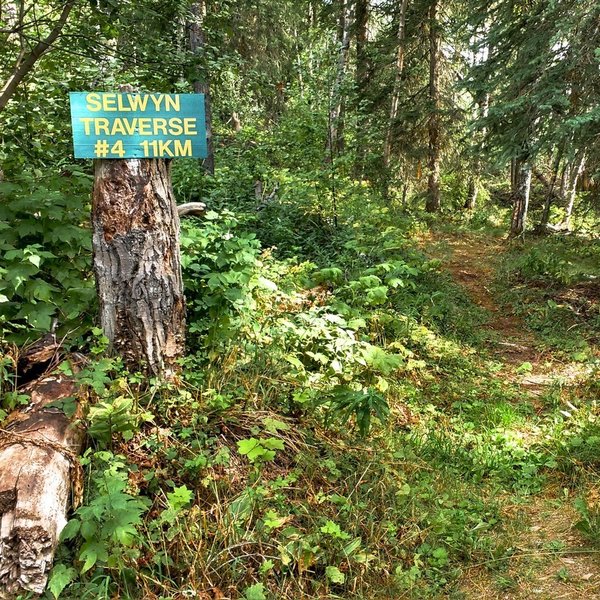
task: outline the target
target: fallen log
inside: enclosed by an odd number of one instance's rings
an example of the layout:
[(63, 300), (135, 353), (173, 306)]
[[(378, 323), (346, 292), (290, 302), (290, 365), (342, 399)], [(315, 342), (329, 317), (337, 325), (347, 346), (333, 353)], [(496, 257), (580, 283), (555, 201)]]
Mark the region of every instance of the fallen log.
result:
[(82, 407), (74, 398), (80, 394), (73, 378), (61, 374), (43, 376), (21, 388), (20, 392), (31, 395), (27, 406), (11, 413), (0, 426), (0, 589), (11, 594), (24, 591), (42, 593), (46, 586), (60, 534), (67, 522), (67, 511), (71, 505), (77, 506), (81, 498), (82, 472), (78, 457), (82, 447), (85, 432), (79, 423)]

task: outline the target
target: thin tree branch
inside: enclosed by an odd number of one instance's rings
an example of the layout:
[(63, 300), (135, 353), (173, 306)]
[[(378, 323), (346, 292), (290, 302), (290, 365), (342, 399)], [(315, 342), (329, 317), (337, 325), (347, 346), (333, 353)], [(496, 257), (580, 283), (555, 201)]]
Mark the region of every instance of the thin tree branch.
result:
[(16, 65), (12, 75), (0, 92), (0, 111), (2, 111), (14, 94), (18, 86), (33, 68), (35, 64), (40, 58), (51, 46), (53, 42), (57, 39), (65, 25), (69, 15), (75, 3), (75, 0), (68, 0), (64, 6), (60, 16), (50, 33), (44, 40), (40, 40), (32, 50), (20, 61)]

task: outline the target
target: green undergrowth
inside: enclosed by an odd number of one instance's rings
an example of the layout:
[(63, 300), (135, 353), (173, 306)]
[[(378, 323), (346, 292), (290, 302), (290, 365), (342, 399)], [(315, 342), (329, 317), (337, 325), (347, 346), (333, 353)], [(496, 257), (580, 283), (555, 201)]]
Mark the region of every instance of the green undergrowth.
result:
[(516, 246), (504, 257), (499, 276), (499, 288), (504, 290), (503, 297), (537, 334), (547, 347), (563, 352), (565, 356), (572, 360), (584, 362), (593, 357), (599, 342), (600, 320), (600, 240), (588, 237), (558, 235), (550, 237), (528, 239), (524, 247)]
[[(511, 287), (504, 299), (521, 305), (528, 323), (545, 342), (586, 366), (577, 380), (558, 380), (535, 399), (504, 377), (501, 362), (489, 353), (488, 314), (419, 247), (418, 238), (431, 225), (421, 216), (385, 203), (369, 185), (343, 178), (331, 189), (333, 166), (292, 173), (258, 152), (207, 182), (184, 163), (174, 175), (179, 197), (210, 201), (206, 217), (184, 219), (180, 238), (187, 303), (188, 347), (178, 378), (166, 384), (125, 370), (119, 360), (106, 355), (107, 340), (90, 323), (89, 233), (77, 205), (87, 178), (76, 171), (43, 181), (31, 174), (0, 192), (11, 195), (0, 216), (8, 223), (20, 217), (25, 225), (8, 232), (0, 263), (6, 312), (0, 327), (5, 339), (18, 343), (47, 331), (53, 319), (92, 360), (75, 376), (92, 397), (85, 418), (89, 441), (81, 461), (85, 468), (85, 496), (66, 526), (45, 597), (172, 599), (209, 596), (251, 600), (317, 598), (461, 598), (460, 579), (473, 565), (484, 565), (501, 579), (519, 544), (509, 507), (525, 506), (551, 482), (566, 489), (565, 500), (574, 503), (581, 520), (575, 524), (591, 545), (598, 543), (600, 516), (593, 492), (600, 447), (600, 431), (592, 332), (597, 329), (597, 304), (585, 312), (572, 306), (560, 325), (554, 325), (556, 295), (594, 281), (594, 241), (578, 249), (548, 239), (575, 264), (578, 251), (591, 259), (566, 276), (560, 262), (544, 266), (549, 249), (532, 245), (507, 255), (498, 280)], [(0, 362), (0, 392), (4, 414), (29, 399), (14, 388), (14, 352), (7, 344)], [(493, 234), (500, 210), (457, 225), (474, 236)], [(258, 172), (274, 195), (259, 207), (251, 185)], [(46, 233), (57, 219), (73, 225), (57, 238)], [(66, 399), (54, 407), (72, 415), (74, 400)], [(551, 330), (548, 334), (535, 319), (536, 313)], [(59, 368), (72, 375), (68, 360)], [(70, 264), (58, 258), (69, 251)], [(41, 205), (32, 211), (30, 196)], [(43, 203), (45, 193), (56, 202)]]
[[(572, 409), (565, 410), (564, 390), (552, 387), (539, 410), (518, 387), (498, 377), (499, 364), (486, 355), (485, 340), (473, 330), (484, 328), (486, 315), (439, 270), (439, 263), (422, 256), (412, 238), (418, 224), (391, 225), (387, 209), (361, 226), (346, 224), (344, 248), (329, 265), (280, 255), (261, 246), (247, 216), (229, 211), (209, 212), (205, 221), (186, 221), (181, 239), (189, 309), (190, 349), (178, 381), (167, 384), (124, 372), (120, 361), (102, 356), (106, 341), (98, 330), (91, 346), (98, 355), (78, 376), (94, 398), (86, 418), (90, 442), (82, 460), (87, 472), (85, 499), (65, 529), (46, 598), (181, 598), (219, 591), (233, 598), (461, 598), (459, 580), (470, 565), (487, 564), (496, 572), (515, 552), (514, 528), (507, 526), (505, 507), (541, 492), (549, 478), (559, 478), (575, 497), (596, 467), (598, 432), (592, 383), (568, 391)], [(596, 507), (580, 495), (581, 528), (592, 541), (598, 533)]]

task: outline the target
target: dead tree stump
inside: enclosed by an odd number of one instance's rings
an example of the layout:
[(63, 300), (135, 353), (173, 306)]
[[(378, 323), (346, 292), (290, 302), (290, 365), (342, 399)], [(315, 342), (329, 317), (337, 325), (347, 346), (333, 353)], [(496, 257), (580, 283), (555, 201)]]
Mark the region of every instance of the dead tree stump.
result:
[(152, 374), (169, 376), (175, 369), (176, 360), (183, 355), (185, 338), (185, 307), (179, 249), (179, 218), (171, 184), (169, 163), (160, 159), (132, 159), (128, 160), (96, 160), (92, 210), (94, 265), (100, 308), (101, 326), (114, 351), (123, 357), (126, 366), (135, 369), (142, 369)]

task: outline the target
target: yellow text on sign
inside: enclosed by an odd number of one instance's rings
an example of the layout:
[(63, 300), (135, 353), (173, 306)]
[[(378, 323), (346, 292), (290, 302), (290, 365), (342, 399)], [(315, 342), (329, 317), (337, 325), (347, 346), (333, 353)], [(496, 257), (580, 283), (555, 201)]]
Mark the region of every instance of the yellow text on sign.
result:
[(173, 136), (186, 135), (197, 135), (197, 119), (193, 117), (175, 117), (167, 119), (162, 117), (136, 117), (132, 118), (118, 117), (111, 119), (104, 117), (80, 117), (79, 121), (83, 124), (85, 135), (107, 136), (122, 135), (137, 135), (148, 136), (169, 135)]
[(97, 112), (101, 111), (110, 112), (145, 112), (149, 107), (157, 111), (180, 111), (180, 99), (178, 95), (160, 94), (143, 95), (133, 94), (107, 93), (88, 93), (86, 97), (86, 107), (91, 112)]

